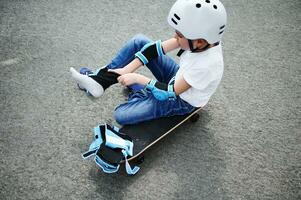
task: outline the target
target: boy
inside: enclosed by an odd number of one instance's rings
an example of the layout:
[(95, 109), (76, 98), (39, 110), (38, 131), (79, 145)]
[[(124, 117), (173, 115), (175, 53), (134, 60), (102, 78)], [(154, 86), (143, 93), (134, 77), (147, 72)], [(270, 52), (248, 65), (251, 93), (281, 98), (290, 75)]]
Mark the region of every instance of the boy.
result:
[[(168, 23), (174, 28), (176, 33), (174, 37), (163, 42), (159, 41), (153, 42), (142, 35), (138, 35), (129, 41), (118, 53), (111, 63), (93, 73), (89, 70), (81, 74), (71, 67), (70, 69), (72, 76), (78, 84), (80, 88), (84, 89), (95, 97), (99, 97), (109, 86), (118, 82), (122, 85), (130, 87), (138, 84), (143, 86), (144, 89), (134, 91), (130, 96), (128, 102), (122, 104), (115, 109), (114, 116), (117, 122), (122, 125), (127, 124), (134, 124), (143, 121), (166, 116), (181, 115), (192, 112), (195, 108), (205, 106), (216, 89), (220, 82), (223, 72), (223, 61), (222, 50), (220, 42), (226, 25), (226, 12), (224, 7), (219, 0), (177, 0), (170, 10), (168, 17)], [(152, 80), (149, 78), (134, 72), (142, 65), (146, 65), (158, 80)], [(180, 63), (178, 64), (165, 54), (171, 51), (179, 48)]]

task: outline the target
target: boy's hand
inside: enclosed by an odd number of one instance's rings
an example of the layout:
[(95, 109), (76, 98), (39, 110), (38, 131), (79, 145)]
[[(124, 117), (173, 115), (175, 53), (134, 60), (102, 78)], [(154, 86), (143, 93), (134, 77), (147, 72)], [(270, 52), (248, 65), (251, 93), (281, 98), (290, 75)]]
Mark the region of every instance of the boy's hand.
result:
[(135, 73), (128, 73), (123, 75), (122, 75), (117, 78), (119, 79), (117, 79), (120, 84), (124, 86), (127, 86), (137, 83), (144, 85), (146, 85), (151, 79), (148, 78), (142, 75)]

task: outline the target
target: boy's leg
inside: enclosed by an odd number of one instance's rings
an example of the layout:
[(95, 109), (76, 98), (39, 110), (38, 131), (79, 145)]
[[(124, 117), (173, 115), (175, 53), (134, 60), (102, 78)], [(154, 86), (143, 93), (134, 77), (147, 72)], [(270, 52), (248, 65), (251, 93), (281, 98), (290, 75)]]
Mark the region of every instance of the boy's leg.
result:
[[(138, 34), (125, 44), (123, 48), (118, 52), (116, 56), (111, 62), (111, 63), (106, 66), (107, 68), (112, 69), (122, 68), (130, 63), (135, 57), (135, 53), (141, 50), (142, 47), (146, 44), (150, 42), (152, 42), (152, 40), (141, 34)], [(179, 66), (178, 65), (173, 59), (166, 55), (157, 58), (151, 61), (147, 64), (147, 66), (152, 73), (156, 78), (157, 80), (161, 82), (168, 83), (171, 78), (173, 78), (178, 70)]]
[(121, 68), (125, 66), (131, 62), (135, 57), (135, 53), (139, 51), (144, 45), (151, 41), (151, 40), (141, 34), (135, 36), (124, 45), (110, 63), (104, 67), (97, 70), (94, 73), (86, 75), (78, 73), (74, 68), (70, 68), (70, 73), (71, 71), (72, 76), (78, 84), (80, 88), (87, 90), (92, 96), (97, 97), (101, 96), (106, 88), (113, 84), (117, 83), (117, 77), (119, 76), (112, 72), (108, 72), (108, 69), (114, 69)]
[[(111, 72), (107, 72), (107, 69), (114, 69), (121, 68), (125, 66), (131, 62), (135, 57), (135, 53), (139, 51), (143, 46), (152, 41), (142, 34), (138, 34), (126, 43), (120, 50), (115, 57), (105, 68), (99, 69), (93, 74), (88, 75), (90, 79), (88, 79), (79, 73), (77, 73), (75, 69), (70, 69), (72, 76), (77, 82), (81, 88), (85, 88), (91, 94), (96, 97), (100, 96), (106, 88), (113, 84), (118, 82), (115, 75)], [(158, 81), (167, 83), (176, 73), (179, 67), (169, 56), (165, 55), (153, 60), (148, 63), (147, 66), (154, 75)], [(92, 82), (94, 81), (101, 86), (95, 87), (98, 85)], [(107, 74), (109, 74), (109, 82), (107, 82), (107, 78), (108, 78)], [(106, 85), (106, 87), (102, 86)]]
[(121, 125), (131, 124), (135, 124), (144, 121), (151, 120), (156, 118), (165, 117), (176, 115), (181, 115), (191, 113), (195, 108), (190, 105), (186, 102), (179, 98), (174, 101), (159, 101), (150, 93), (144, 90), (140, 90), (135, 93), (128, 102), (122, 104), (115, 109), (114, 116), (116, 121)]
[[(152, 40), (142, 34), (137, 34), (123, 46), (112, 60), (112, 62), (105, 66), (109, 69), (115, 69), (122, 68), (129, 64), (131, 61), (135, 59), (135, 53), (141, 50), (142, 47), (146, 44), (150, 42), (152, 42)], [(178, 70), (179, 66), (173, 59), (166, 55), (157, 58), (151, 61), (147, 64), (147, 66), (152, 73), (156, 78), (158, 81), (168, 83), (169, 80), (174, 77), (176, 73)]]
[(151, 40), (142, 34), (137, 34), (124, 45), (119, 51), (109, 64), (105, 66), (109, 69), (115, 69), (122, 68), (129, 64), (135, 57), (135, 53), (141, 50), (142, 47), (146, 44), (150, 42), (151, 42)]
[(149, 69), (159, 82), (168, 83), (176, 74), (179, 68), (179, 66), (173, 59), (166, 55), (164, 55), (162, 56), (157, 58), (151, 61), (147, 64), (148, 69)]

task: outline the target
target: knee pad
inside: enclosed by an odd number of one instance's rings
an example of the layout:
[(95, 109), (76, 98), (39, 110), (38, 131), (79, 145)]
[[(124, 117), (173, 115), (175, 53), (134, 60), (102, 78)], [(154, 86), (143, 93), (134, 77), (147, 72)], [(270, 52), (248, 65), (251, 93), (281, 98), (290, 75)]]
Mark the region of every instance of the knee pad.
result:
[(84, 159), (94, 156), (94, 160), (97, 165), (106, 173), (113, 173), (117, 172), (120, 166), (121, 161), (124, 160), (126, 165), (126, 172), (131, 175), (135, 174), (139, 171), (139, 167), (135, 166), (133, 169), (128, 162), (128, 157), (133, 156), (133, 140), (128, 136), (122, 133), (120, 133), (118, 128), (107, 124), (103, 124), (98, 126), (94, 128), (94, 140), (90, 146), (88, 151), (82, 155)]
[(139, 59), (144, 65), (146, 65), (152, 60), (158, 57), (165, 55), (165, 53), (162, 47), (161, 40), (159, 40), (155, 42), (150, 42), (144, 45), (142, 49), (135, 54), (135, 57)]

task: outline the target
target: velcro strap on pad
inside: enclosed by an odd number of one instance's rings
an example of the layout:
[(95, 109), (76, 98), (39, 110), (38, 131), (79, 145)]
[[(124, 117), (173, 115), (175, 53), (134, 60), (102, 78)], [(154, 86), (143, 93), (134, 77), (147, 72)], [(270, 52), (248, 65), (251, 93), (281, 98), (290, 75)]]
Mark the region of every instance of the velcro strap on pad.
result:
[(85, 159), (93, 155), (97, 152), (97, 149), (89, 151), (88, 151), (83, 154), (82, 155), (83, 158)]

